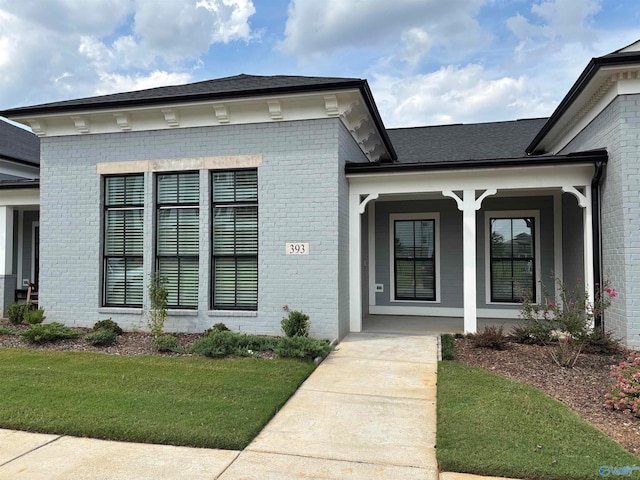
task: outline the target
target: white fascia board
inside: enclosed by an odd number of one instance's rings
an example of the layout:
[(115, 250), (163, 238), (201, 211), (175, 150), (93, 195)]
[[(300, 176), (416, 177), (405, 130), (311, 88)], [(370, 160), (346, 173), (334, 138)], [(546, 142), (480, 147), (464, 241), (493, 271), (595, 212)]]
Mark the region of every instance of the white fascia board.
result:
[(39, 189), (35, 188), (25, 188), (21, 189), (12, 189), (0, 190), (0, 206), (28, 206), (39, 205), (40, 201), (39, 196)]
[(397, 194), (451, 191), (496, 189), (500, 190), (523, 189), (559, 188), (565, 185), (581, 186), (590, 184), (594, 173), (594, 166), (590, 163), (583, 164), (519, 167), (433, 171), (378, 174), (347, 174), (351, 194), (366, 195), (370, 193), (387, 194)]

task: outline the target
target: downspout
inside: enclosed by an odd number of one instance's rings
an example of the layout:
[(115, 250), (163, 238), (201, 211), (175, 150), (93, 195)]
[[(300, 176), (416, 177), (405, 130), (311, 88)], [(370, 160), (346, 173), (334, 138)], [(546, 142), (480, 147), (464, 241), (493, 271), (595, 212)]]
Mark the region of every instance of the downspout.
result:
[[(604, 172), (605, 162), (598, 160), (595, 164), (595, 170), (591, 185), (592, 216), (593, 252), (593, 264), (594, 278), (596, 282), (595, 289), (595, 294), (597, 298), (600, 294), (600, 289), (603, 282), (601, 267), (601, 249), (600, 226), (600, 182)], [(604, 331), (604, 323), (601, 315), (599, 313), (594, 319), (594, 327)]]

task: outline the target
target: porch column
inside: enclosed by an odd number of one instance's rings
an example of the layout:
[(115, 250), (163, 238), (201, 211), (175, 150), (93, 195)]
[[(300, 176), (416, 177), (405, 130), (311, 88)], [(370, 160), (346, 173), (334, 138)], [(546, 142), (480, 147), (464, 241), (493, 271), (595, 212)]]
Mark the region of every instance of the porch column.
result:
[(593, 241), (593, 235), (591, 189), (588, 184), (580, 188), (583, 188), (584, 194), (572, 186), (563, 186), (562, 190), (573, 195), (577, 198), (579, 206), (583, 209), (583, 233), (584, 237), (583, 241), (584, 255), (584, 272), (585, 292), (592, 303), (595, 298), (595, 283), (593, 263), (594, 246)]
[(13, 303), (15, 298), (16, 278), (12, 271), (13, 255), (13, 207), (1, 206), (0, 209), (0, 302), (0, 313), (3, 317), (6, 315), (7, 307)]
[(350, 314), (350, 332), (360, 332), (362, 329), (362, 275), (361, 230), (361, 215), (365, 213), (366, 205), (371, 201), (377, 199), (379, 195), (376, 193), (370, 193), (362, 202), (359, 194), (349, 194), (349, 292)]
[(475, 333), (477, 330), (477, 282), (476, 259), (476, 211), (480, 209), (483, 199), (490, 195), (494, 195), (497, 191), (494, 189), (487, 190), (476, 200), (476, 192), (473, 188), (469, 190), (463, 190), (463, 198), (461, 199), (457, 194), (452, 191), (443, 191), (442, 195), (452, 198), (456, 201), (458, 208), (463, 214), (463, 254), (464, 328), (464, 333)]
[(360, 269), (361, 261), (361, 235), (360, 206), (360, 195), (356, 194), (349, 194), (349, 293), (350, 315), (350, 332), (360, 332), (362, 329), (362, 296), (361, 273)]
[(13, 243), (13, 207), (1, 206), (0, 209), (0, 276), (12, 275)]

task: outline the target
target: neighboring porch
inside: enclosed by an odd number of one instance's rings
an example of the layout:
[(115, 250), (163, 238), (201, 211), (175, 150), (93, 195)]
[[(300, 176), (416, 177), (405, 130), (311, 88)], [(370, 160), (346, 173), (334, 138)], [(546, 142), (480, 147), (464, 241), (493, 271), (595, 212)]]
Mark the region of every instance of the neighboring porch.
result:
[(595, 168), (592, 163), (567, 165), (474, 170), (398, 173), (393, 175), (348, 173), (350, 189), (350, 331), (437, 333), (475, 332), (486, 325), (504, 325), (507, 330), (519, 323), (520, 302), (524, 291), (530, 291), (535, 301), (542, 302), (545, 290), (551, 301), (557, 296), (555, 278), (560, 279), (571, 289), (579, 280), (593, 299), (595, 284), (592, 185)]
[(16, 188), (3, 188), (0, 184), (0, 307), (3, 317), (6, 317), (7, 308), (15, 302), (26, 302), (29, 283), (38, 284), (39, 271), (39, 190), (37, 182), (27, 182), (28, 187)]

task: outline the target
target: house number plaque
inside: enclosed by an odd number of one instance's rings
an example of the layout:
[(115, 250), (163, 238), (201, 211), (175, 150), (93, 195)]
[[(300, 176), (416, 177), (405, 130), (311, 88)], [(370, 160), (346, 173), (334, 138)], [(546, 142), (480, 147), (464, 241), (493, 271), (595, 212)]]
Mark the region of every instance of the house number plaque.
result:
[(290, 243), (285, 243), (285, 253), (288, 255), (309, 255), (309, 243), (295, 242)]

